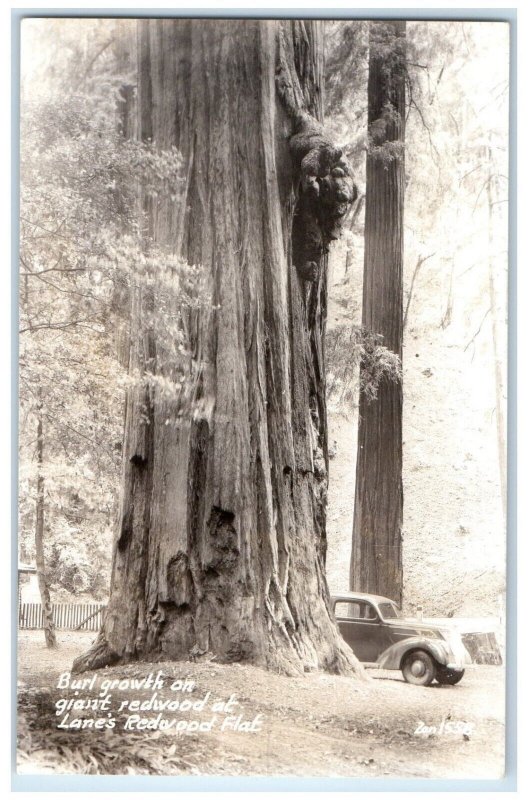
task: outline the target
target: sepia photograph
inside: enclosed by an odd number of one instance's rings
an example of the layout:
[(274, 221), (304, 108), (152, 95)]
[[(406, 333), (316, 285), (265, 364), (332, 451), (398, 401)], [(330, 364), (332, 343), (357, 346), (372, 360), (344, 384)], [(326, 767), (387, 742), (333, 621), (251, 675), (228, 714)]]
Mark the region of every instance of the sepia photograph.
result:
[(300, 18), (140, 16), (133, 8), (128, 16), (26, 16), (20, 19), (18, 365), (17, 775), (38, 775), (503, 780), (506, 771), (507, 561), (508, 303), (511, 24), (497, 19), (384, 17)]

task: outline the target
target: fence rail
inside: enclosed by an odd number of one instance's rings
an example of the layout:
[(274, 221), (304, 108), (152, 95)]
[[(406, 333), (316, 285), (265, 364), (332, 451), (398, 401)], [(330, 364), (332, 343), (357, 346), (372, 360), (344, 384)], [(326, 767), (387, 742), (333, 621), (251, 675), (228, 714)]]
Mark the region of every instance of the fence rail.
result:
[[(73, 630), (77, 629), (81, 630), (98, 631), (102, 623), (102, 616), (106, 605), (101, 603), (83, 604), (62, 603), (52, 605), (54, 623), (57, 629)], [(40, 603), (20, 603), (19, 608), (19, 616), (18, 620), (19, 628), (26, 629), (41, 629), (43, 625), (42, 607)]]

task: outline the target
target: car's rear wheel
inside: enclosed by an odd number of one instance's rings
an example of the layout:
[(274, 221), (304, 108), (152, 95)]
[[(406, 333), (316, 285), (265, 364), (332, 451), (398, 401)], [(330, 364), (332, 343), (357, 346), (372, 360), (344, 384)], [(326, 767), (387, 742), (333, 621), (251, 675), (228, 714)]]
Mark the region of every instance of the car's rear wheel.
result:
[(445, 667), (438, 667), (436, 676), (437, 680), (440, 684), (455, 685), (460, 682), (466, 670), (455, 670), (449, 669)]
[(436, 664), (432, 657), (426, 652), (419, 649), (408, 654), (405, 658), (402, 665), (402, 673), (405, 680), (410, 683), (416, 685), (427, 686), (431, 684), (436, 676)]

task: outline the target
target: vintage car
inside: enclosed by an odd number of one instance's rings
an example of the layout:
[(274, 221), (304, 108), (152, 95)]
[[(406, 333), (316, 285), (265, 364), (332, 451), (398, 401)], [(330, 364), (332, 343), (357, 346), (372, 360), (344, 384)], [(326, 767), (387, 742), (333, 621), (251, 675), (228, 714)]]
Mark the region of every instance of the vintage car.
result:
[(426, 623), (416, 619), (404, 618), (396, 604), (386, 597), (368, 594), (349, 592), (331, 597), (332, 606), (340, 632), (359, 660), (369, 667), (388, 670), (401, 670), (405, 680), (410, 683), (425, 686), (430, 685), (435, 679), (441, 684), (457, 684), (463, 676), (465, 667), (471, 660), (457, 631), (444, 626)]

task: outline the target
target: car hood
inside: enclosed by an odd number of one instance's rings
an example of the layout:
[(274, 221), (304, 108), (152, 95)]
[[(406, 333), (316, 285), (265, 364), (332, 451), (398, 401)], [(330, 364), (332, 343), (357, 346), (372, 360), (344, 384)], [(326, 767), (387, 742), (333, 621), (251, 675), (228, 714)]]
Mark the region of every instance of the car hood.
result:
[(452, 633), (452, 629), (440, 624), (435, 624), (425, 623), (419, 620), (410, 618), (400, 618), (396, 619), (383, 620), (385, 623), (396, 629), (410, 629), (418, 634), (426, 636), (432, 633), (442, 633), (440, 634)]

